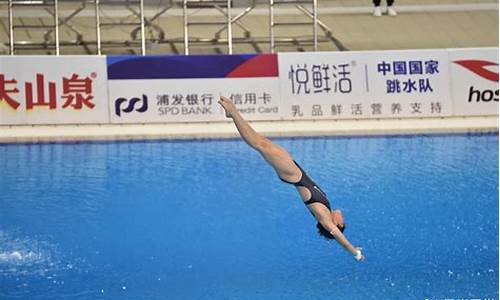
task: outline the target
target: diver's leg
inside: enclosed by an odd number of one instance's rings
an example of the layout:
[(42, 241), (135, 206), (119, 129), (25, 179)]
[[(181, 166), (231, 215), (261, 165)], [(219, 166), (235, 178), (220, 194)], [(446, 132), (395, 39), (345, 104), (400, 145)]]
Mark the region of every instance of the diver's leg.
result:
[(268, 139), (257, 133), (241, 115), (232, 102), (227, 98), (221, 96), (219, 102), (226, 111), (227, 115), (232, 118), (237, 129), (244, 141), (251, 147), (258, 151), (264, 158), (275, 170), (281, 178), (291, 181), (295, 181), (300, 180), (301, 173), (299, 168), (295, 164), (290, 154), (283, 148), (273, 143)]

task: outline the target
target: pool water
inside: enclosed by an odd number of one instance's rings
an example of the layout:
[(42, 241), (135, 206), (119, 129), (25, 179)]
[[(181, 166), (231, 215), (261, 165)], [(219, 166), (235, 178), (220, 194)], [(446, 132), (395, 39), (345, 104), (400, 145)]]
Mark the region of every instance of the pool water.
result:
[(326, 241), (317, 234), (314, 220), (301, 201), (293, 187), (282, 183), (261, 157), (240, 140), (123, 142), (111, 143), (0, 145), (0, 299), (348, 299), (452, 299), (463, 298), (498, 299), (498, 204), (498, 134), (430, 136), (278, 139), (274, 141), (286, 148), (328, 195), (333, 206), (343, 210), (347, 226), (345, 234), (355, 246), (363, 247), (367, 260), (359, 264), (335, 242)]

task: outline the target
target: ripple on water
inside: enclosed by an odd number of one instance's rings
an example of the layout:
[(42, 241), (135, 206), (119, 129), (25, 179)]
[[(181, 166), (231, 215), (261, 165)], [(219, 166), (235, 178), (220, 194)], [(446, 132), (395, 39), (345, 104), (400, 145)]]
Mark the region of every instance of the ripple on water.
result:
[(8, 233), (4, 231), (0, 230), (0, 278), (4, 277), (34, 275), (44, 276), (49, 273), (53, 273), (67, 267), (62, 262), (62, 255), (57, 251), (57, 247), (49, 242), (17, 234)]

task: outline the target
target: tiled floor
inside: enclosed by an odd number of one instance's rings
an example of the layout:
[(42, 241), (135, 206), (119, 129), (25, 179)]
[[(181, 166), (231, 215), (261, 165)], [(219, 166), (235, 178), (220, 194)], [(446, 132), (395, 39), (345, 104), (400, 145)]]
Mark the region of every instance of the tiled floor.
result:
[(357, 15), (328, 17), (325, 21), (332, 29), (336, 37), (350, 50), (404, 49), (441, 48), (498, 46), (498, 13), (494, 11), (483, 11), (479, 12), (422, 13), (401, 13), (396, 17), (383, 16), (378, 18), (367, 15)]

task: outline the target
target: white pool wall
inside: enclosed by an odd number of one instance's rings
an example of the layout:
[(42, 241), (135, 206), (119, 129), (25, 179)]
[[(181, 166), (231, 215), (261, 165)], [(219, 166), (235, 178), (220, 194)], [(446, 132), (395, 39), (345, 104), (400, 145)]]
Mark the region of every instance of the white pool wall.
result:
[[(0, 126), (0, 143), (51, 142), (69, 142), (115, 140), (183, 139), (234, 138), (239, 136), (234, 124), (229, 122), (205, 123), (177, 123), (155, 124), (117, 124), (95, 125), (32, 125)], [(281, 121), (256, 121), (251, 123), (255, 130), (266, 136), (273, 137), (322, 136), (394, 135), (431, 134), (462, 133), (481, 133), (498, 132), (498, 116), (482, 116), (480, 117), (450, 117), (407, 119), (352, 120)]]

